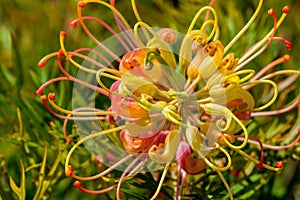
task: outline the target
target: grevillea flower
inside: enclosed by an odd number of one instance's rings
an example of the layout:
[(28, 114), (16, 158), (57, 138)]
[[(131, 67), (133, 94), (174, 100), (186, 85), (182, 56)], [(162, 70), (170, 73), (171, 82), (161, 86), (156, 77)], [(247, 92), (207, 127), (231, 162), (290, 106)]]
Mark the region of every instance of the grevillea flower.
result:
[[(264, 149), (282, 149), (294, 146), (299, 141), (300, 135), (292, 143), (285, 146), (276, 146), (262, 143), (259, 137), (250, 134), (247, 128), (254, 117), (278, 115), (289, 111), (299, 104), (300, 96), (291, 105), (279, 110), (264, 111), (274, 103), (285, 86), (295, 79), (280, 83), (274, 82), (274, 76), (300, 74), (297, 70), (284, 70), (265, 74), (280, 63), (289, 61), (290, 57), (286, 55), (268, 64), (257, 73), (251, 69), (242, 69), (249, 63), (264, 52), (272, 41), (279, 41), (285, 43), (288, 49), (292, 48), (292, 43), (275, 35), (277, 30), (289, 12), (289, 7), (283, 7), (281, 16), (278, 20), (273, 9), (268, 11), (274, 22), (273, 26), (267, 34), (239, 57), (230, 51), (256, 19), (262, 7), (263, 1), (259, 1), (257, 9), (249, 21), (226, 46), (219, 39), (221, 30), (218, 24), (217, 11), (212, 7), (214, 1), (199, 10), (190, 24), (185, 35), (170, 28), (154, 28), (143, 22), (137, 10), (134, 0), (131, 1), (134, 13), (138, 21), (132, 28), (115, 6), (114, 0), (109, 3), (99, 0), (80, 0), (78, 4), (78, 18), (69, 24), (74, 29), (79, 22), (83, 29), (96, 44), (96, 48), (81, 48), (70, 52), (65, 46), (66, 32), (60, 32), (60, 50), (45, 56), (38, 65), (43, 68), (49, 58), (56, 57), (62, 76), (48, 81), (37, 90), (47, 110), (57, 117), (64, 119), (64, 132), (66, 141), (70, 144), (72, 139), (67, 135), (66, 127), (69, 120), (75, 120), (81, 139), (70, 148), (65, 164), (65, 174), (77, 180), (74, 185), (83, 191), (93, 194), (99, 194), (116, 189), (117, 200), (122, 198), (121, 189), (122, 183), (140, 172), (159, 170), (164, 168), (157, 187), (151, 199), (157, 198), (171, 164), (176, 165), (178, 169), (177, 186), (175, 187), (176, 199), (180, 199), (186, 185), (186, 191), (190, 191), (186, 177), (205, 172), (205, 168), (210, 168), (219, 175), (232, 198), (230, 187), (221, 172), (232, 169), (232, 152), (236, 153), (256, 164), (258, 169), (264, 168), (274, 171), (280, 171), (284, 165), (279, 161), (271, 165), (265, 164)], [(76, 149), (84, 143), (97, 159), (110, 167), (95, 176), (81, 177), (73, 171), (71, 157)], [(55, 103), (55, 94), (51, 92), (43, 96), (45, 88), (49, 85), (59, 81), (73, 81), (73, 111), (66, 110)], [(97, 3), (111, 10), (119, 31), (118, 33), (101, 19), (82, 15), (82, 10), (91, 3)], [(91, 32), (85, 21), (95, 21), (111, 32), (113, 37), (101, 43)], [(101, 178), (106, 180), (109, 186), (96, 191), (83, 188), (81, 181), (95, 180)], [(252, 93), (258, 85), (270, 85), (269, 96), (264, 100), (256, 99)], [(247, 144), (259, 145), (261, 152), (259, 160), (243, 151)], [(79, 70), (76, 77), (64, 69), (67, 62)], [(111, 178), (107, 177), (114, 169), (123, 170), (121, 177)], [(207, 14), (201, 27), (197, 29), (195, 25), (203, 14)], [(98, 99), (108, 98), (108, 107), (103, 109)], [(84, 61), (80, 65), (79, 58)]]

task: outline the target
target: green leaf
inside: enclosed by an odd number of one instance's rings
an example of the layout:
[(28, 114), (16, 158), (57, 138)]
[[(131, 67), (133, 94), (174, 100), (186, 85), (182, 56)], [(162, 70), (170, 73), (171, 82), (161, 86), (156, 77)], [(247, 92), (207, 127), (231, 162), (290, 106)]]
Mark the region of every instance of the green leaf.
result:
[(20, 187), (17, 186), (12, 177), (10, 177), (10, 185), (12, 189), (16, 194), (18, 196), (19, 200), (25, 200), (26, 195), (25, 180), (25, 171), (24, 167), (23, 162), (24, 161), (20, 160), (21, 179), (20, 180)]
[(43, 189), (44, 183), (45, 169), (47, 157), (47, 146), (45, 145), (44, 149), (44, 153), (40, 169), (39, 176), (39, 182), (37, 190), (33, 199), (35, 200), (40, 198), (39, 197), (44, 193), (41, 193), (42, 189)]

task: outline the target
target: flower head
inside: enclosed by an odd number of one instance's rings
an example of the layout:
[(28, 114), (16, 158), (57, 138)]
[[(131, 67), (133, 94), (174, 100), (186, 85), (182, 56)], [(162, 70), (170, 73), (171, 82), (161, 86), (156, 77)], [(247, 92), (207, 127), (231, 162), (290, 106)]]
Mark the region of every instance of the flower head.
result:
[[(77, 179), (74, 185), (83, 191), (94, 194), (100, 194), (117, 188), (117, 199), (121, 198), (121, 185), (124, 181), (133, 177), (136, 173), (164, 168), (158, 187), (151, 199), (155, 199), (158, 195), (170, 166), (175, 162), (178, 167), (178, 183), (176, 193), (178, 199), (182, 194), (184, 185), (188, 186), (186, 176), (204, 173), (206, 168), (210, 168), (218, 174), (228, 190), (232, 199), (232, 194), (228, 185), (221, 172), (232, 169), (232, 152), (239, 154), (257, 165), (258, 169), (265, 168), (275, 171), (281, 171), (282, 163), (271, 165), (264, 164), (264, 148), (278, 149), (290, 147), (298, 143), (299, 137), (289, 145), (282, 147), (263, 144), (257, 136), (250, 134), (247, 128), (255, 116), (265, 116), (279, 114), (293, 109), (299, 102), (299, 98), (290, 106), (284, 109), (273, 111), (263, 111), (271, 106), (276, 100), (279, 93), (278, 84), (271, 78), (281, 74), (300, 74), (295, 70), (279, 71), (264, 75), (267, 71), (280, 63), (288, 61), (290, 57), (286, 55), (269, 64), (258, 73), (251, 69), (242, 69), (249, 63), (264, 52), (272, 41), (276, 40), (284, 42), (288, 48), (292, 47), (291, 43), (283, 38), (275, 36), (277, 30), (289, 11), (288, 7), (283, 8), (281, 17), (277, 20), (274, 9), (267, 12), (274, 20), (274, 26), (266, 36), (250, 48), (240, 57), (230, 50), (244, 34), (256, 18), (261, 9), (263, 0), (259, 1), (258, 7), (250, 20), (238, 34), (226, 46), (219, 39), (220, 29), (216, 10), (211, 5), (201, 8), (196, 14), (185, 35), (170, 28), (154, 28), (143, 22), (137, 11), (134, 0), (132, 0), (133, 9), (138, 21), (132, 29), (120, 12), (115, 8), (113, 0), (110, 4), (100, 0), (80, 0), (78, 4), (78, 18), (70, 24), (74, 29), (79, 22), (87, 34), (97, 45), (95, 49), (83, 48), (72, 51), (67, 50), (64, 43), (66, 36), (65, 32), (61, 32), (60, 37), (61, 50), (50, 54), (41, 60), (38, 66), (43, 67), (50, 57), (57, 57), (57, 61), (63, 76), (50, 80), (38, 89), (37, 93), (42, 95), (44, 90), (49, 84), (59, 81), (66, 80), (75, 82), (73, 93), (74, 108), (71, 112), (55, 104), (55, 93), (50, 93), (41, 97), (46, 108), (54, 115), (65, 120), (65, 124), (70, 120), (75, 120), (82, 137), (70, 150), (66, 160), (66, 175)], [(80, 177), (73, 172), (71, 157), (76, 148), (83, 143), (98, 159), (111, 166), (97, 175), (87, 177)], [(82, 16), (82, 11), (89, 3), (98, 3), (111, 10), (120, 32), (118, 33), (100, 19), (88, 16)], [(98, 191), (93, 191), (83, 188), (81, 181), (101, 178), (110, 180), (105, 176), (115, 169), (123, 170), (121, 177), (117, 178), (118, 184), (111, 180), (112, 185)], [(84, 22), (92, 19), (108, 29), (114, 36), (100, 43)], [(251, 93), (258, 85), (267, 85), (271, 87), (269, 98), (262, 103)], [(258, 145), (261, 149), (259, 160), (242, 151), (248, 143)], [(99, 96), (106, 96), (109, 101), (109, 107), (105, 110), (97, 107), (100, 102), (95, 101), (95, 93)], [(80, 70), (76, 77), (67, 72), (62, 62), (62, 58)], [(203, 13), (207, 15), (200, 28), (196, 28), (195, 24)], [(81, 64), (77, 62), (77, 57), (85, 61)], [(65, 138), (70, 143), (70, 139), (65, 131)], [(81, 124), (88, 121), (88, 125)], [(179, 182), (182, 175), (182, 183)]]

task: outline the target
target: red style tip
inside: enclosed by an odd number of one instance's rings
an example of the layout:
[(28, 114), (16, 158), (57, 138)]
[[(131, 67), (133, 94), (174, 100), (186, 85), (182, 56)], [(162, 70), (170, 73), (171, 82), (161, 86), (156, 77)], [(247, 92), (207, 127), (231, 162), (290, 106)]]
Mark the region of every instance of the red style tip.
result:
[(71, 22), (70, 25), (71, 28), (76, 28), (77, 26), (77, 20), (76, 22), (75, 20)]
[(66, 32), (62, 31), (61, 30), (60, 35), (64, 38), (66, 38), (67, 34), (66, 36)]
[(277, 161), (276, 163), (276, 167), (279, 168), (283, 168), (284, 164), (284, 162), (282, 161)]
[(79, 1), (78, 4), (78, 6), (82, 8), (86, 6), (86, 3), (83, 1)]
[(298, 134), (300, 134), (300, 126), (297, 131), (298, 131)]
[(38, 64), (39, 67), (43, 68), (46, 64), (46, 62), (44, 61), (40, 61)]
[(36, 94), (41, 95), (43, 94), (43, 89), (39, 88), (40, 89), (36, 90)]
[(268, 13), (270, 16), (275, 16), (275, 12), (274, 9), (270, 9), (269, 8)]
[(289, 13), (290, 9), (289, 6), (285, 6), (282, 8), (282, 12), (286, 14)]
[(55, 98), (55, 93), (49, 93), (48, 96), (49, 100), (54, 100)]
[(79, 181), (75, 181), (75, 183), (73, 185), (78, 188), (81, 189), (82, 187), (81, 183)]
[(288, 62), (290, 59), (290, 55), (286, 54), (288, 55), (284, 55), (283, 58), (285, 62)]
[(47, 98), (46, 95), (42, 95), (41, 98), (42, 101), (45, 102), (46, 102)]
[(65, 174), (67, 176), (65, 177), (69, 177), (72, 176), (73, 172), (73, 170), (72, 166), (69, 166), (68, 169)]
[(290, 50), (293, 48), (293, 44), (291, 43), (287, 43), (286, 46), (287, 49)]

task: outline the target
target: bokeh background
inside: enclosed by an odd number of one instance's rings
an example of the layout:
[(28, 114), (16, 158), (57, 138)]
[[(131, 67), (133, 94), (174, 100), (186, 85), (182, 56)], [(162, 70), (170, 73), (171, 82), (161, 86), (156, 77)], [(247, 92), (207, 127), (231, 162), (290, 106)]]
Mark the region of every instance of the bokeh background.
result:
[[(51, 78), (59, 76), (59, 72), (54, 59), (42, 69), (36, 65), (42, 57), (59, 49), (59, 33), (62, 29), (68, 33), (67, 42), (69, 49), (94, 45), (78, 26), (74, 31), (69, 27), (69, 23), (76, 18), (76, 0), (0, 0), (0, 7), (0, 194), (3, 200), (19, 198), (13, 192), (9, 182), (11, 176), (17, 185), (22, 185), (21, 159), (24, 166), (25, 178), (23, 184), (27, 199), (32, 199), (36, 194), (40, 171), (42, 167), (46, 175), (44, 182), (43, 199), (108, 199), (113, 198), (108, 195), (100, 197), (87, 195), (72, 186), (73, 180), (65, 177), (63, 166), (66, 152), (62, 152), (64, 145), (62, 134), (62, 122), (49, 114), (44, 108), (39, 97), (35, 92), (38, 87)], [(258, 16), (258, 20), (251, 27), (246, 34), (232, 49), (239, 56), (254, 43), (265, 35), (272, 27), (273, 21), (267, 14), (268, 8), (274, 8), (278, 16), (280, 16), (283, 5), (290, 5), (291, 11), (276, 35), (282, 36), (293, 42), (294, 48), (289, 52), (282, 43), (274, 42), (263, 56), (258, 57), (249, 67), (259, 69), (274, 59), (287, 53), (291, 55), (291, 61), (278, 67), (300, 69), (300, 35), (300, 1), (294, 0), (265, 0), (262, 13)], [(300, 149), (295, 147), (290, 151), (284, 151), (277, 154), (270, 153), (269, 156), (284, 157), (288, 162), (283, 173), (276, 175), (272, 172), (254, 172), (265, 177), (263, 184), (261, 178), (244, 181), (227, 178), (235, 184), (235, 196), (243, 198), (262, 199), (266, 197), (273, 199), (300, 199), (300, 184), (299, 161), (293, 158), (292, 154), (299, 154)], [(196, 12), (203, 6), (209, 4), (209, 0), (152, 0), (146, 1), (136, 0), (143, 21), (153, 26), (163, 27), (170, 26), (184, 33)], [(258, 2), (257, 0), (230, 0), (226, 1), (216, 0), (215, 7), (219, 17), (221, 33), (220, 38), (225, 45), (238, 32), (251, 16)], [(291, 114), (269, 118), (257, 122), (256, 130), (267, 131), (268, 125), (277, 120), (273, 126), (285, 127), (285, 132), (298, 125), (300, 127), (298, 112), (296, 108)], [(82, 163), (82, 167), (89, 173), (96, 169), (99, 164), (82, 148), (74, 162)], [(58, 102), (70, 108), (71, 102), (72, 84), (58, 84), (53, 87), (60, 93)], [(116, 6), (124, 15), (132, 26), (136, 21), (133, 14), (129, 0), (118, 0)], [(88, 14), (99, 17), (113, 24), (111, 13), (106, 9), (100, 6), (88, 7)], [(104, 40), (110, 35), (100, 26), (91, 27), (98, 37)], [(222, 185), (209, 192), (220, 193), (227, 192)], [(300, 94), (300, 89), (296, 88), (293, 95)], [(47, 154), (45, 159), (45, 145)], [(73, 131), (72, 127), (68, 128)]]

